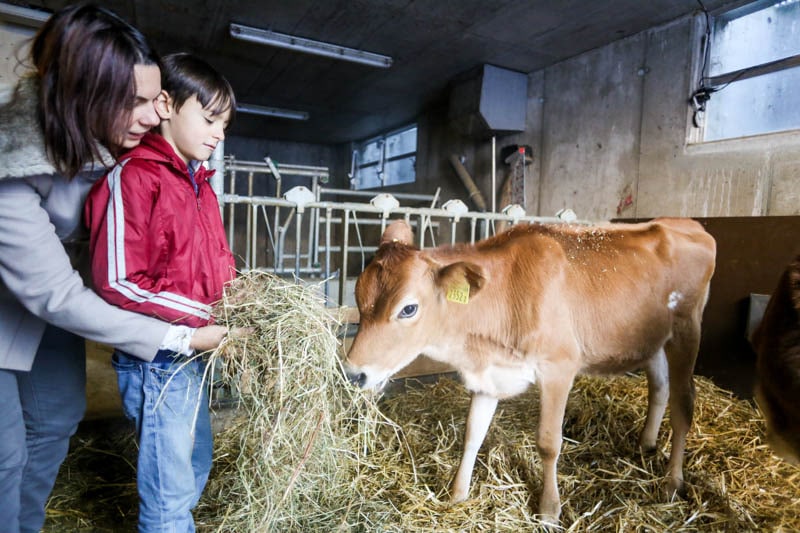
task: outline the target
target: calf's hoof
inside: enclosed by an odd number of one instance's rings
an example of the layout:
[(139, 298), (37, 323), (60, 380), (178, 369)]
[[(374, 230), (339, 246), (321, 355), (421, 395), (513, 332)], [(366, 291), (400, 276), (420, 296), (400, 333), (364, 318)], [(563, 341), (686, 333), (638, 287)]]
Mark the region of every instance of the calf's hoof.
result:
[(539, 519), (541, 524), (545, 529), (546, 531), (550, 531), (563, 530), (560, 526), (559, 517), (558, 515), (546, 514), (540, 514)]
[(664, 486), (664, 497), (667, 502), (672, 502), (678, 499), (686, 499), (686, 488), (683, 479), (668, 477)]
[(658, 449), (657, 445), (656, 443), (652, 443), (640, 442), (639, 445), (642, 455), (649, 456), (655, 455)]
[(559, 526), (560, 508), (560, 501), (552, 502), (548, 502), (540, 501), (539, 518), (542, 524), (549, 526)]
[(468, 489), (460, 489), (455, 487), (451, 487), (450, 504), (453, 505), (463, 502), (468, 499)]

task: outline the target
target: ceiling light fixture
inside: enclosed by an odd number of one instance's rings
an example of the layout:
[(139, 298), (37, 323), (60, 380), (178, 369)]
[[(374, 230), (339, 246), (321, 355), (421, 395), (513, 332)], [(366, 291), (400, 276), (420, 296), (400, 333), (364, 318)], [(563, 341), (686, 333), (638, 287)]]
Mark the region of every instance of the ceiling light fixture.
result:
[(384, 68), (390, 67), (393, 61), (391, 57), (383, 55), (328, 43), (237, 24), (230, 23), (230, 35), (234, 38), (255, 43), (283, 48), (372, 66)]
[(236, 109), (237, 113), (251, 114), (296, 120), (309, 120), (309, 112), (270, 107), (248, 104), (237, 104)]
[(5, 3), (0, 3), (0, 20), (14, 24), (34, 28), (39, 28), (51, 15), (51, 13), (9, 4)]

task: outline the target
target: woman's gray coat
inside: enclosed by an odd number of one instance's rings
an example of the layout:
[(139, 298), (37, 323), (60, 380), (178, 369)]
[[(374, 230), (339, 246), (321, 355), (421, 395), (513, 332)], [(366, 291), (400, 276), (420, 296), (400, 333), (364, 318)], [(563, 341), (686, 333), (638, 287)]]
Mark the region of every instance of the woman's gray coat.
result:
[(77, 238), (83, 233), (81, 219), (84, 199), (92, 182), (103, 172), (83, 173), (70, 182), (58, 175), (46, 157), (41, 132), (36, 119), (36, 84), (34, 78), (25, 78), (18, 85), (10, 102), (0, 106), (0, 368), (12, 370), (30, 370), (46, 322), (92, 340), (108, 344), (148, 361), (154, 357), (169, 327), (167, 323), (109, 305), (87, 288), (70, 260), (86, 250)]

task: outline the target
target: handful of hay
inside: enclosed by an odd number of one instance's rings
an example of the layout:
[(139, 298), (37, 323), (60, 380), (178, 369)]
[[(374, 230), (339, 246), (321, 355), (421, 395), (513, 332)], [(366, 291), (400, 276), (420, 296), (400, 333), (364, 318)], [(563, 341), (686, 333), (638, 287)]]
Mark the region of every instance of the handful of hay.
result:
[(354, 525), (362, 521), (359, 516), (364, 501), (354, 484), (362, 461), (361, 454), (370, 438), (379, 414), (371, 398), (348, 384), (340, 365), (340, 351), (336, 333), (339, 324), (325, 308), (317, 290), (267, 274), (252, 272), (235, 280), (216, 309), (217, 320), (232, 328), (250, 328), (252, 333), (226, 340), (211, 357), (221, 362), (221, 380), (233, 389), (238, 401), (238, 414), (232, 424), (215, 437), (214, 469), (196, 514), (197, 522), (218, 531), (350, 531)]

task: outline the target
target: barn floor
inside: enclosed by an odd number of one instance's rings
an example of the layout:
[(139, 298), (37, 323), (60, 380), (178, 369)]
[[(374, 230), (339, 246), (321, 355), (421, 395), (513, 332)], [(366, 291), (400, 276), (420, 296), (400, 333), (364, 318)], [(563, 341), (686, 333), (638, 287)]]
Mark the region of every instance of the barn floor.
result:
[[(687, 499), (669, 503), (660, 501), (658, 487), (666, 461), (668, 422), (663, 425), (657, 455), (642, 456), (634, 445), (644, 417), (646, 388), (640, 376), (611, 379), (580, 378), (571, 395), (565, 420), (565, 439), (559, 470), (559, 486), (562, 493), (562, 524), (567, 531), (794, 531), (800, 529), (800, 470), (774, 458), (763, 443), (763, 419), (749, 401), (739, 400), (704, 378), (697, 378), (698, 394), (695, 421), (688, 443), (685, 471), (688, 488)], [(540, 486), (540, 466), (535, 448), (535, 391), (501, 403), (495, 420), (479, 457), (469, 501), (451, 508), (446, 503), (448, 482), (457, 465), (468, 398), (461, 385), (447, 378), (432, 383), (400, 382), (382, 403), (384, 412), (403, 428), (413, 464), (404, 453), (370, 474), (365, 491), (380, 490), (396, 513), (383, 518), (379, 528), (359, 527), (358, 531), (519, 531), (522, 523), (536, 530), (534, 514)], [(70, 455), (63, 466), (49, 506), (45, 532), (135, 532), (137, 502), (134, 483), (135, 446), (130, 428), (121, 420), (86, 422), (73, 439)], [(215, 531), (200, 518), (197, 531)]]

